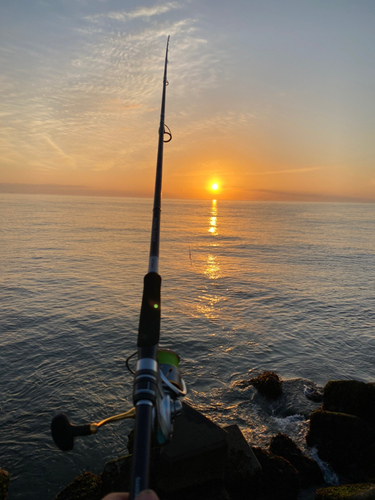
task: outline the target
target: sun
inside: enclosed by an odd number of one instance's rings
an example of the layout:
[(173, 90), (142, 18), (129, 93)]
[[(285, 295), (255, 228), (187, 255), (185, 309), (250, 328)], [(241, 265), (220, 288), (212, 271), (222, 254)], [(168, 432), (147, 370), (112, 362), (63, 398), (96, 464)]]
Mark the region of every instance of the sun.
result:
[(213, 191), (217, 191), (219, 186), (218, 185), (217, 183), (213, 183), (211, 187), (211, 188)]

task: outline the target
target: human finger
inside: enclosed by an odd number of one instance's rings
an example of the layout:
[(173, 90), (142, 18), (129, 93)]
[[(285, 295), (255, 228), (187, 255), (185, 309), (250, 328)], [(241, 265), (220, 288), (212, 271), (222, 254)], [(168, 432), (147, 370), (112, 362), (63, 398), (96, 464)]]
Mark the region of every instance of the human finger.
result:
[(111, 493), (105, 496), (102, 500), (129, 500), (129, 493), (123, 493), (119, 492), (117, 493)]
[(152, 490), (145, 490), (141, 492), (140, 492), (135, 499), (136, 500), (159, 500), (159, 498), (156, 493)]

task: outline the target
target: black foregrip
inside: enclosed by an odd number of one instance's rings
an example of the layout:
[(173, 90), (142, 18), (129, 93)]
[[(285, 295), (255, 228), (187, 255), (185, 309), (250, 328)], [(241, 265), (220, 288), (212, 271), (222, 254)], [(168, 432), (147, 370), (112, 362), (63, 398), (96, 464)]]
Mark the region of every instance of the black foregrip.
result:
[(142, 303), (140, 315), (138, 338), (137, 347), (148, 347), (157, 345), (159, 343), (160, 329), (160, 302), (161, 280), (160, 275), (154, 272), (149, 272), (144, 278), (144, 285)]

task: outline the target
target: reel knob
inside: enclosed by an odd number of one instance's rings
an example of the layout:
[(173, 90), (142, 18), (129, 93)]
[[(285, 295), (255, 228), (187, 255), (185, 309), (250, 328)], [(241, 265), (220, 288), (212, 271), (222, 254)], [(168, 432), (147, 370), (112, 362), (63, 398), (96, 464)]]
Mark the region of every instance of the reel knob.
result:
[(66, 415), (61, 413), (57, 415), (52, 419), (51, 426), (51, 431), (52, 437), (55, 443), (61, 450), (66, 451), (72, 450), (74, 446), (74, 437), (80, 436), (84, 436), (89, 435), (93, 433), (90, 424), (86, 424), (78, 426), (71, 424)]

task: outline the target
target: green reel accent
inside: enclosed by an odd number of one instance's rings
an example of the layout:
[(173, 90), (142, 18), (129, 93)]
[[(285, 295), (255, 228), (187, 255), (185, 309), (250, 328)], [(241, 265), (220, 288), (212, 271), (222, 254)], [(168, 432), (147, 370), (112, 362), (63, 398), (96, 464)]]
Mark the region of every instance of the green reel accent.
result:
[(163, 350), (159, 350), (157, 355), (159, 364), (160, 371), (166, 378), (168, 382), (178, 388), (179, 391), (184, 391), (184, 385), (180, 373), (179, 366), (180, 358), (178, 354), (168, 349)]
[(171, 365), (177, 368), (178, 368), (179, 364), (180, 358), (177, 354), (172, 351), (168, 350), (159, 350), (158, 353), (158, 360), (159, 364), (167, 365)]

